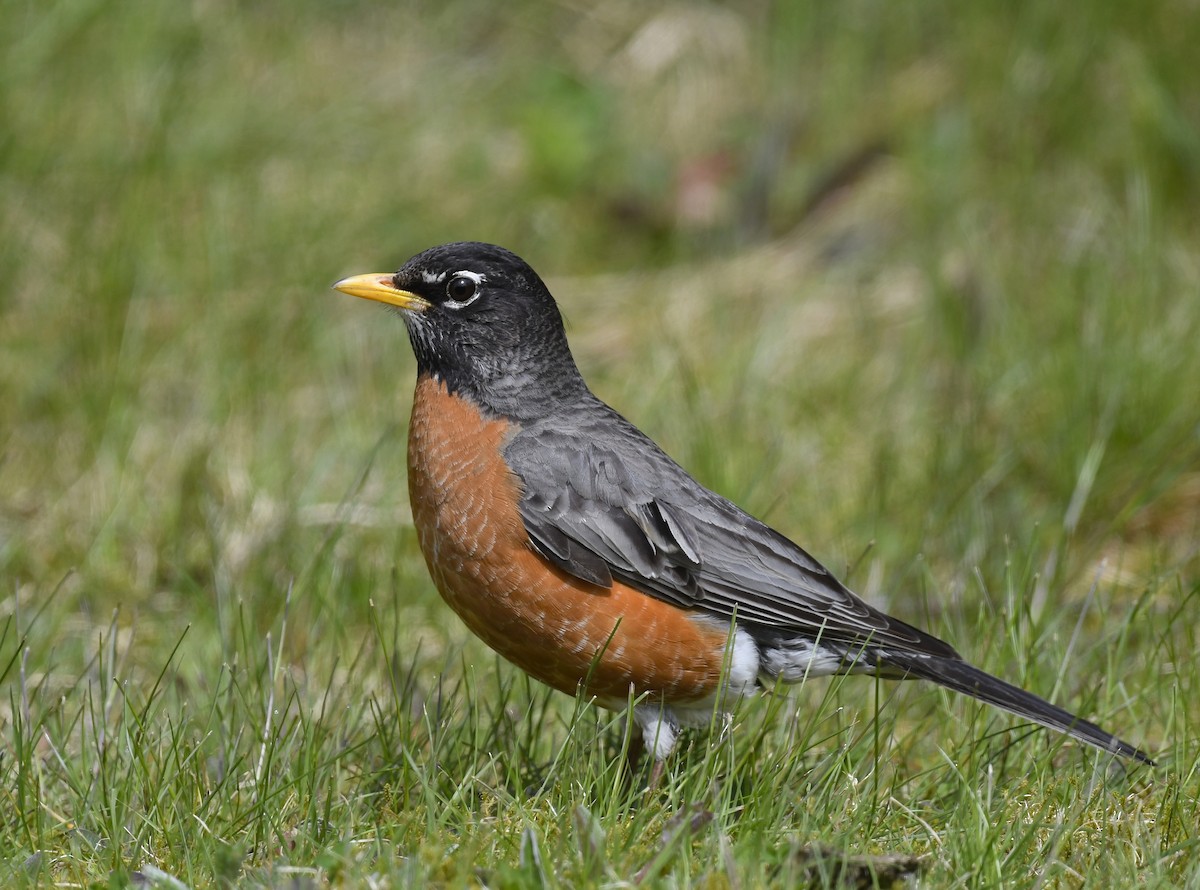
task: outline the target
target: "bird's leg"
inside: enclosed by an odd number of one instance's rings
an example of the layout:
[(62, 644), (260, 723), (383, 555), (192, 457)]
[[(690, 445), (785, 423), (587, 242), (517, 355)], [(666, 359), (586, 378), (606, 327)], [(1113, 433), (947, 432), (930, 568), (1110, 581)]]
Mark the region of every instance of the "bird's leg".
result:
[(676, 747), (680, 727), (677, 718), (659, 702), (650, 702), (639, 705), (633, 712), (641, 730), (638, 748), (640, 754), (648, 748), (653, 761), (646, 790), (649, 795), (656, 791), (662, 780), (665, 769), (665, 760)]
[[(643, 733), (635, 731), (628, 744), (626, 755), (626, 765), (630, 782), (634, 781), (640, 770), (647, 748)], [(656, 791), (662, 779), (665, 769), (665, 761), (655, 758), (653, 763), (646, 789), (647, 794)]]
[(648, 784), (647, 793), (651, 794), (657, 790), (665, 770), (665, 760), (655, 759), (651, 771)]
[(631, 734), (626, 752), (626, 765), (631, 782), (638, 773), (646, 748), (642, 732), (635, 728)]

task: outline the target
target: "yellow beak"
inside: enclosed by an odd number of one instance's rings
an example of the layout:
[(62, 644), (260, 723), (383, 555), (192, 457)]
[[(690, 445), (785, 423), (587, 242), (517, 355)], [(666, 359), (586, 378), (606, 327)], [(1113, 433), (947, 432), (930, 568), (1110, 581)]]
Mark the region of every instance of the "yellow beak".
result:
[(348, 277), (334, 284), (333, 288), (350, 295), (391, 305), (407, 310), (422, 312), (429, 308), (431, 304), (414, 293), (396, 288), (393, 284), (393, 276), (388, 273), (371, 273)]

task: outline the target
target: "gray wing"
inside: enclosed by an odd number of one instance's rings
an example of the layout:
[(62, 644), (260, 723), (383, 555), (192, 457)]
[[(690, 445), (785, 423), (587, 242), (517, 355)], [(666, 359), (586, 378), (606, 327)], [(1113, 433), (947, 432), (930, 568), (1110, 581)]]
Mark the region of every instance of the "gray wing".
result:
[(525, 485), (520, 513), (531, 544), (543, 557), (579, 579), (606, 587), (614, 578), (665, 601), (730, 620), (735, 614), (740, 625), (786, 636), (800, 635), (824, 641), (958, 657), (950, 646), (867, 605), (797, 545), (720, 496), (702, 487), (636, 428), (601, 403), (588, 415), (572, 419), (569, 431), (532, 427), (523, 430), (505, 447), (506, 460)]

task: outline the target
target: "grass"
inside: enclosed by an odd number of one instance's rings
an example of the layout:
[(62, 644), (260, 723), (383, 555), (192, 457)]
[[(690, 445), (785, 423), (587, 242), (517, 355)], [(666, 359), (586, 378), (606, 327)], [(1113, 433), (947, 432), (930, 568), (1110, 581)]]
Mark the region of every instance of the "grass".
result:
[[(0, 880), (14, 886), (599, 886), (833, 886), (841, 854), (922, 856), (921, 886), (1200, 886), (1197, 610), (1200, 576), (1200, 304), (1198, 16), (1184, 4), (1095, 2), (1082, 7), (922, 4), (537, 5), (187, 4), (11, 3), (0, 17), (0, 274)], [(536, 686), (472, 640), (436, 597), (418, 553), (404, 494), (404, 435), (413, 364), (399, 324), (326, 289), (340, 275), (395, 266), (427, 245), (470, 236), (514, 247), (551, 281), (588, 380), (701, 478), (797, 539), (872, 601), (947, 638), (974, 662), (1093, 718), (1154, 753), (1161, 768), (1126, 770), (1055, 736), (928, 687), (845, 679), (764, 697), (681, 746), (659, 796), (643, 797), (620, 772), (627, 720)]]

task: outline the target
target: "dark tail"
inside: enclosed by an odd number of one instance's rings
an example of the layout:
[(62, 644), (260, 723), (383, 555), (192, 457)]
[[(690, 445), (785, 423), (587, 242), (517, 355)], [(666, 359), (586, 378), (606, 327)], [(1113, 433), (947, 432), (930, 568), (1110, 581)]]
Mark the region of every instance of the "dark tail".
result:
[(1049, 728), (1057, 730), (1102, 750), (1132, 758), (1154, 767), (1154, 761), (1142, 751), (1093, 724), (1022, 689), (994, 677), (962, 660), (952, 658), (889, 653), (885, 664), (905, 672), (906, 676), (928, 680)]

